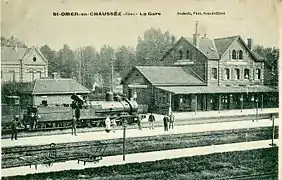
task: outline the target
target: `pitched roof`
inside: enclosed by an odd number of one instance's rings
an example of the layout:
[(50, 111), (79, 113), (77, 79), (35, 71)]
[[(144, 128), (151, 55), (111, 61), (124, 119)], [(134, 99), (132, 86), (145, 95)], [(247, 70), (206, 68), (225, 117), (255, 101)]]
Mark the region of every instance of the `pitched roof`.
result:
[(175, 94), (192, 94), (211, 93), (234, 93), (253, 92), (277, 92), (278, 90), (267, 86), (259, 85), (255, 85), (253, 86), (247, 87), (239, 86), (233, 87), (235, 86), (226, 87), (228, 86), (192, 86), (188, 87), (183, 86), (165, 87), (158, 86), (157, 88), (174, 93)]
[(31, 49), (32, 48), (23, 48), (17, 47), (16, 49), (13, 47), (1, 47), (1, 61), (7, 61), (11, 62), (11, 61), (15, 62), (19, 62), (18, 60), (23, 58)]
[(151, 83), (155, 85), (205, 85), (205, 83), (199, 78), (187, 67), (167, 66), (136, 66), (135, 69), (136, 69)]
[(74, 80), (72, 79), (37, 79), (33, 88), (33, 90), (32, 94), (63, 94), (86, 93), (90, 93), (90, 91), (86, 88)]
[[(200, 38), (199, 41), (199, 47), (198, 49), (209, 59), (219, 59), (219, 55), (218, 54), (217, 49), (212, 39), (206, 38)], [(193, 38), (189, 37), (184, 38), (193, 45)]]
[(238, 36), (232, 36), (230, 37), (218, 38), (214, 39), (214, 42), (218, 52), (219, 56), (221, 57), (223, 54), (228, 48), (231, 44)]

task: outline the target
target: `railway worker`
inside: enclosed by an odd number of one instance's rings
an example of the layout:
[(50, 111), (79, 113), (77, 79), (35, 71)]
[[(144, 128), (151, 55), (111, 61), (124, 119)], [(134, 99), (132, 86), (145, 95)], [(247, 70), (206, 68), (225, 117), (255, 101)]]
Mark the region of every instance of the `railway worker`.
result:
[(169, 116), (166, 114), (163, 119), (164, 125), (164, 131), (168, 131), (168, 128)]
[(73, 135), (77, 136), (76, 132), (77, 120), (74, 115), (72, 118), (72, 135), (75, 134)]
[(114, 133), (115, 133), (116, 125), (117, 127), (116, 119), (115, 118), (111, 120), (111, 125)]
[(175, 118), (174, 113), (171, 111), (169, 119), (169, 129), (172, 128), (173, 130), (174, 127), (174, 123), (173, 125)]
[(12, 122), (11, 127), (11, 140), (15, 139), (16, 141), (17, 139), (17, 127), (19, 123), (19, 121), (18, 123), (19, 117), (17, 116), (15, 116)]
[(154, 116), (151, 111), (151, 114), (150, 114), (148, 119), (149, 123), (149, 129), (154, 129), (154, 126), (155, 118)]
[(140, 114), (137, 114), (137, 120), (138, 130), (142, 130), (141, 121), (142, 119)]
[(109, 116), (107, 116), (105, 120), (105, 130), (106, 132), (110, 132), (111, 130), (111, 121)]

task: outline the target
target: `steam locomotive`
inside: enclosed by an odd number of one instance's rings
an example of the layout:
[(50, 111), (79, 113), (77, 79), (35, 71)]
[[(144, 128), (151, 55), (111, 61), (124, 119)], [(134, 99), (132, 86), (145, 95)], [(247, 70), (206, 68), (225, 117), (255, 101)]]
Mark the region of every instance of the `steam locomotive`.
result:
[(24, 129), (55, 129), (66, 128), (71, 126), (71, 120), (73, 116), (79, 118), (77, 126), (80, 127), (97, 127), (104, 126), (104, 120), (108, 115), (111, 119), (115, 118), (118, 125), (122, 124), (123, 119), (127, 119), (128, 124), (134, 123), (136, 118), (136, 114), (138, 110), (138, 105), (136, 101), (132, 98), (127, 98), (123, 96), (115, 96), (111, 93), (106, 93), (106, 101), (85, 101), (80, 97), (76, 95), (72, 95), (70, 98), (73, 100), (71, 106), (37, 106), (39, 107), (31, 106), (23, 109), (19, 103), (19, 97), (13, 96), (8, 104), (2, 105), (2, 129), (8, 129), (11, 122), (15, 116), (19, 116), (22, 125)]

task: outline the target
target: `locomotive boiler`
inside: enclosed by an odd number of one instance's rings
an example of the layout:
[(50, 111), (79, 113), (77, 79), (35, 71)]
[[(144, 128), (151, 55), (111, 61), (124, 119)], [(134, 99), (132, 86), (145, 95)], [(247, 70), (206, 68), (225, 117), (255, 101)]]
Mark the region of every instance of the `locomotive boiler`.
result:
[[(104, 121), (107, 116), (110, 116), (111, 119), (116, 117), (117, 124), (121, 125), (123, 118), (126, 118), (128, 123), (130, 124), (135, 122), (136, 114), (138, 110), (138, 105), (136, 101), (132, 98), (128, 98), (124, 96), (115, 96), (111, 93), (106, 93), (106, 100), (102, 101), (98, 101), (84, 100), (80, 97), (76, 95), (73, 95), (70, 97), (73, 101), (71, 105), (57, 106), (31, 106), (26, 109), (22, 109), (16, 113), (20, 115), (20, 119), (22, 123), (22, 127), (26, 129), (58, 129), (69, 128), (71, 125), (71, 120), (73, 116), (79, 116), (78, 121), (78, 127), (95, 127), (104, 126)], [(7, 122), (13, 120), (12, 115), (5, 119)], [(2, 122), (2, 128), (8, 128), (9, 123), (5, 123), (5, 127), (3, 127), (3, 120)], [(16, 106), (12, 107), (15, 108)]]

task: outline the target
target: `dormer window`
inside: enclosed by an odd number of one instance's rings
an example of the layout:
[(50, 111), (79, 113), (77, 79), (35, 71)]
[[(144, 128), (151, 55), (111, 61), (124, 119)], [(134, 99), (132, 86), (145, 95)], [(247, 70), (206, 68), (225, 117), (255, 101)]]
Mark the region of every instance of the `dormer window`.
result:
[(36, 57), (33, 57), (33, 62), (36, 62), (37, 58), (36, 60)]
[(182, 50), (179, 50), (179, 60), (182, 60), (183, 58), (183, 54)]
[(239, 59), (241, 59), (242, 61), (243, 57), (243, 51), (241, 50), (239, 50)]
[(232, 53), (232, 59), (236, 59), (236, 50), (233, 50)]

